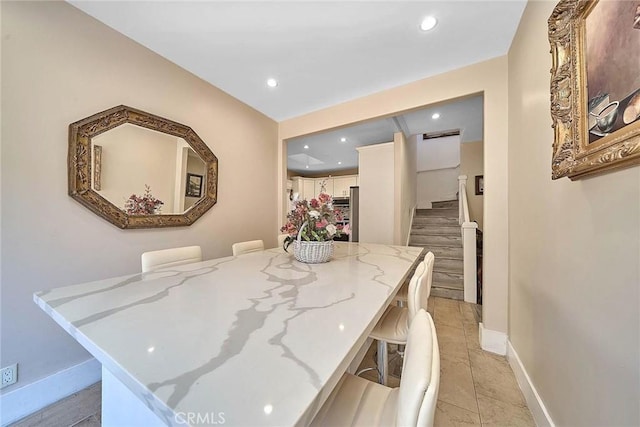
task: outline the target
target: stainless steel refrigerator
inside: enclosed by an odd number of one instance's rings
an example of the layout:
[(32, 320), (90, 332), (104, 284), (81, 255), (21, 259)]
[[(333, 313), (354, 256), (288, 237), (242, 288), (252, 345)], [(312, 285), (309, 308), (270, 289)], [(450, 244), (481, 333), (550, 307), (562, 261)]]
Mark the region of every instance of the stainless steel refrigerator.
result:
[(350, 229), (349, 242), (359, 242), (359, 187), (355, 186), (356, 187), (350, 187), (349, 208), (349, 223)]

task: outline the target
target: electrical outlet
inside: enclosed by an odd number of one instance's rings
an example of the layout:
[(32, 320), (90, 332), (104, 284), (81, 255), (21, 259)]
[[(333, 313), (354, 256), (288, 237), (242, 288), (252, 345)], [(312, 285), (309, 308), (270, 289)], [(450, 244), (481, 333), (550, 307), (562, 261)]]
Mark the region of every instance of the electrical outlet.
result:
[(17, 382), (17, 364), (13, 364), (0, 370), (0, 376), (1, 382), (0, 389), (5, 387), (13, 384)]

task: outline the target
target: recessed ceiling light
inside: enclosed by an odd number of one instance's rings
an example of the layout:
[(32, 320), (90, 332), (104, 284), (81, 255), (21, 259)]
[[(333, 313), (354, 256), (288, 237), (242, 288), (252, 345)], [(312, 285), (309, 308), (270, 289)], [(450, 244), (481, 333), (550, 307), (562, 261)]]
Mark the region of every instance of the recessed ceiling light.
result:
[(420, 25), (421, 30), (426, 31), (428, 31), (434, 28), (437, 24), (437, 19), (432, 16), (428, 16), (423, 19), (423, 20)]
[(440, 118), (440, 114), (439, 113), (435, 113), (431, 116), (433, 117), (431, 118), (435, 120)]
[(269, 78), (266, 83), (267, 83), (268, 86), (274, 88), (278, 86), (278, 84), (277, 80), (273, 78)]
[(305, 149), (309, 149), (309, 146), (308, 145), (304, 145), (303, 149), (304, 148)]
[(339, 140), (342, 142), (346, 142), (347, 139), (344, 137), (343, 137)]
[(339, 160), (338, 165), (341, 165), (343, 163), (340, 161)]

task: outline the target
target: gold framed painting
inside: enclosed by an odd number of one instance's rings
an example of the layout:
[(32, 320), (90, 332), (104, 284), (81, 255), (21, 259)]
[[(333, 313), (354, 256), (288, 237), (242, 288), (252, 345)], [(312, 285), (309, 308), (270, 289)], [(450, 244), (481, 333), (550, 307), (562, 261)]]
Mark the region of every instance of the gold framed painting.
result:
[(548, 22), (552, 59), (551, 82), (551, 113), (554, 131), (552, 162), (552, 178), (568, 177), (573, 180), (612, 170), (640, 164), (640, 0), (562, 0), (556, 6)]

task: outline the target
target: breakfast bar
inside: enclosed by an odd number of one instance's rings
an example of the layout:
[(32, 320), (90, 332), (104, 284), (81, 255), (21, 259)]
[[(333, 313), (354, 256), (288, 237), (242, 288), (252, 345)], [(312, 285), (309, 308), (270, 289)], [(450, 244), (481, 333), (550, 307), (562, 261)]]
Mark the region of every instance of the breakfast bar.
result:
[(279, 248), (185, 265), (150, 273), (138, 274), (39, 292), (34, 295), (34, 301), (103, 365), (103, 426), (138, 425), (269, 425), (288, 426), (309, 424), (342, 375), (362, 350), (369, 334), (422, 255), (423, 248), (336, 242), (334, 255), (329, 263), (304, 265)]

